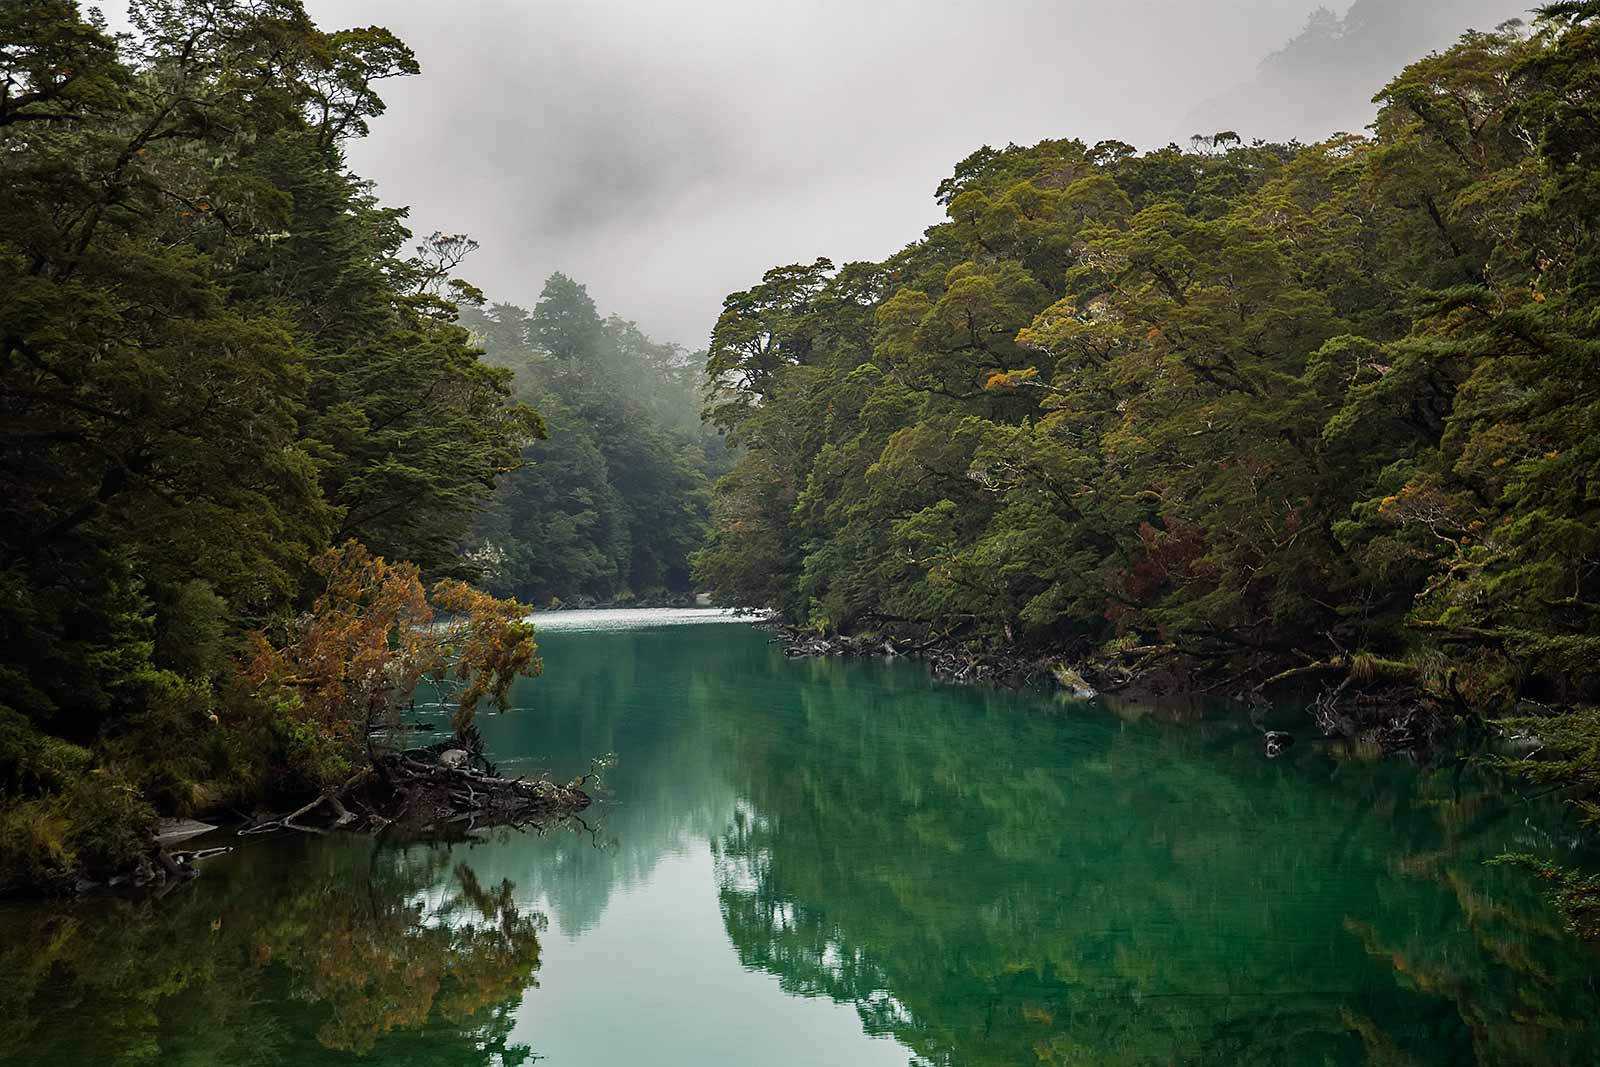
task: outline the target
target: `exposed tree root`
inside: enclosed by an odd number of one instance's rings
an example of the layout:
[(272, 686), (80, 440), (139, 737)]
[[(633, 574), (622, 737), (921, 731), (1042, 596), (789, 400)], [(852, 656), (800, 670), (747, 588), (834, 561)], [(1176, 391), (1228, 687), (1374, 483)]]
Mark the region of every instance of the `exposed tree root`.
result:
[[(442, 745), (431, 748), (374, 754), (374, 766), (285, 816), (263, 820), (240, 832), (247, 835), (283, 830), (322, 834), (331, 829), (364, 829), (375, 834), (392, 828), (410, 834), (456, 833), (500, 826), (521, 827), (555, 822), (586, 809), (592, 800), (582, 787), (597, 776), (595, 769), (566, 785), (544, 778), (500, 777), (480, 754)], [(300, 820), (324, 806), (335, 816), (327, 826), (310, 826)]]

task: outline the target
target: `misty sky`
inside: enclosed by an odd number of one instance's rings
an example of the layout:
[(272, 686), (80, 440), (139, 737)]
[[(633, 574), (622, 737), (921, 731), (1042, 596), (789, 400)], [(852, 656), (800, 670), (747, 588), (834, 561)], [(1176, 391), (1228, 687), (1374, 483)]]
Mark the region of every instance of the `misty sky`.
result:
[[(982, 144), (1030, 143), (1046, 137), (1117, 138), (1148, 148), (1197, 133), (1183, 125), (1199, 105), (1251, 81), (1261, 60), (1301, 31), (1314, 0), (614, 0), (305, 0), (323, 29), (380, 23), (398, 34), (417, 52), (423, 74), (387, 85), (389, 112), (349, 154), (355, 171), (376, 180), (384, 202), (412, 205), (414, 231), (470, 232), (483, 246), (462, 271), (495, 299), (532, 306), (548, 273), (559, 269), (586, 283), (604, 313), (621, 313), (658, 338), (702, 348), (725, 293), (754, 283), (769, 266), (827, 255), (836, 261), (884, 258), (940, 219), (932, 191), (958, 160)], [(1416, 0), (1461, 12), (1464, 27), (1504, 0)], [(1349, 127), (1364, 125), (1374, 85), (1349, 86)], [(1257, 132), (1243, 114), (1229, 125), (1248, 137)], [(116, 26), (122, 4), (101, 4)]]

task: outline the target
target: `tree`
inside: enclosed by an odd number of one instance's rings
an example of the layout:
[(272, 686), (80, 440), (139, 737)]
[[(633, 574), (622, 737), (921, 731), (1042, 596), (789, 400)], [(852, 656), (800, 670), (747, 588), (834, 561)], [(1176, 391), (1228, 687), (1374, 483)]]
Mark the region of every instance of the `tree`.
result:
[[(304, 609), (319, 592), (311, 563), (332, 545), (357, 537), (387, 559), (414, 561), (431, 579), (464, 569), (457, 550), (477, 505), (543, 430), (536, 413), (510, 398), (510, 374), (483, 364), (456, 314), (481, 294), (452, 274), (471, 240), (438, 234), (407, 256), (403, 209), (385, 208), (345, 164), (342, 145), (384, 109), (376, 87), (417, 70), (414, 56), (386, 30), (319, 31), (296, 0), (140, 0), (129, 10), (133, 33), (115, 39), (73, 3), (27, 0), (0, 11), (0, 521), (0, 585), (10, 605), (0, 626), (0, 674), (9, 694), (0, 710), (0, 776), (6, 783), (7, 848), (0, 848), (0, 881), (27, 881), (88, 866), (109, 869), (139, 848), (152, 807), (179, 814), (224, 801), (248, 802), (282, 770), (263, 722), (238, 680), (247, 635)], [(71, 783), (95, 772), (109, 788), (86, 795)]]
[(399, 715), (424, 677), (453, 677), (462, 683), (452, 724), (457, 736), (466, 736), (478, 705), (486, 697), (503, 706), (511, 683), (521, 675), (537, 675), (542, 669), (525, 605), (495, 599), (454, 580), (442, 580), (426, 594), (416, 564), (391, 564), (352, 541), (320, 557), (313, 567), (326, 584), (309, 612), (295, 621), (283, 642), (262, 633), (253, 634), (254, 654), (246, 673), (259, 698), (275, 705), (286, 722), (293, 764), (323, 790), (371, 768), (374, 729), (399, 726)]
[(810, 319), (811, 301), (821, 292), (834, 265), (828, 259), (821, 258), (808, 265), (797, 264), (768, 270), (759, 285), (729, 296), (713, 330), (706, 362), (706, 410), (708, 419), (724, 430), (735, 430), (747, 410), (771, 394), (776, 377), (784, 366), (805, 364), (812, 350), (814, 322)]
[(550, 436), (524, 450), (524, 466), (510, 477), (477, 522), (467, 552), (492, 590), (538, 602), (686, 595), (693, 589), (688, 558), (701, 542), (708, 506), (708, 477), (724, 469), (726, 450), (699, 422), (700, 365), (676, 346), (653, 342), (636, 324), (617, 316), (602, 318), (583, 286), (557, 272), (548, 281), (532, 313), (506, 303), (467, 318), (487, 351), (487, 358), (515, 374), (518, 393), (548, 416)]

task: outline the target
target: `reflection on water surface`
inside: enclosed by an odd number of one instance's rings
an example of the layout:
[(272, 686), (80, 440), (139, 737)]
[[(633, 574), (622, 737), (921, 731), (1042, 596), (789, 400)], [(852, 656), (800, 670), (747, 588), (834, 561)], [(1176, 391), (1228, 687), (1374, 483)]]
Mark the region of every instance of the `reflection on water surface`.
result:
[(3, 912), (0, 1060), (7, 1063), (294, 1064), (732, 1064), (1559, 1064), (1593, 1062), (1599, 1004), (1590, 950), (1567, 940), (1526, 876), (1482, 862), (1509, 847), (1571, 860), (1575, 845), (1561, 809), (1516, 798), (1480, 766), (1366, 762), (1310, 742), (1267, 762), (1254, 729), (1232, 717), (1127, 705), (1105, 710), (1034, 694), (938, 686), (912, 664), (786, 660), (764, 634), (742, 624), (568, 632), (547, 624), (541, 640), (549, 674), (518, 689), (518, 711), (486, 719), (483, 731), (503, 769), (576, 774), (598, 753), (618, 754), (596, 827), (440, 848), (401, 847), (354, 836), (278, 839), (211, 862), (202, 880), (162, 902), (14, 907)]

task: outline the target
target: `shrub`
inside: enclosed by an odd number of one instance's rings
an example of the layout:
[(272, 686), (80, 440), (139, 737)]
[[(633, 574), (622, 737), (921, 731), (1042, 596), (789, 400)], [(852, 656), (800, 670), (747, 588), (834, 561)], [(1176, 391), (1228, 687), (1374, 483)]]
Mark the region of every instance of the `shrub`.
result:
[(72, 782), (66, 789), (41, 797), (0, 803), (0, 892), (63, 885), (76, 874), (105, 878), (133, 864), (145, 848), (155, 813), (125, 776), (113, 769), (99, 768)]

